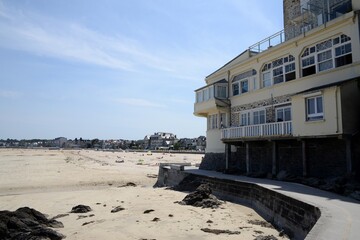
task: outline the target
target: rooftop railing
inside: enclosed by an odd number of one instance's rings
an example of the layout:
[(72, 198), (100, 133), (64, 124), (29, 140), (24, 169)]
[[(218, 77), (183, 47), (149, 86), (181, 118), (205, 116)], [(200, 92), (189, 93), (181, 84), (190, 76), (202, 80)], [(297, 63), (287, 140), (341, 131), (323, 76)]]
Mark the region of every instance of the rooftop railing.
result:
[(262, 52), (293, 38), (294, 38), (313, 29), (330, 21), (352, 10), (351, 4), (351, 0), (341, 0), (323, 1), (311, 0), (300, 7), (293, 7), (291, 11), (289, 12), (292, 20), (298, 19), (292, 22), (300, 21), (295, 24), (288, 26), (284, 29), (260, 41), (249, 47), (249, 51), (256, 54)]

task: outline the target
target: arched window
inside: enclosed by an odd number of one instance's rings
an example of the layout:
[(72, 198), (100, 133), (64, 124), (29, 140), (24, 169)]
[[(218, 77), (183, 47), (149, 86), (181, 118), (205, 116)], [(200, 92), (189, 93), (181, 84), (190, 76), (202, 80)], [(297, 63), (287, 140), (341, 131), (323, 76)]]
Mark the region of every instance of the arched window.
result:
[(262, 69), (262, 87), (266, 87), (271, 86), (271, 85), (280, 83), (290, 81), (296, 78), (295, 69), (295, 59), (292, 54), (287, 56), (274, 60), (271, 62), (264, 65)]
[(302, 75), (303, 77), (311, 75), (319, 72), (338, 67), (352, 63), (352, 59), (351, 38), (343, 34), (341, 35), (321, 42), (305, 48), (301, 56)]

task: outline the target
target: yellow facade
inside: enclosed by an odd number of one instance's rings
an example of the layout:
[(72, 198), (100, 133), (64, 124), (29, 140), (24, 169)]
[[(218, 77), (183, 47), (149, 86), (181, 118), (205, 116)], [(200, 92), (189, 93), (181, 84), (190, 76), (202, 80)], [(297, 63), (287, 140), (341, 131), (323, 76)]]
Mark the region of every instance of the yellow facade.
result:
[[(229, 104), (220, 106), (214, 100), (194, 104), (194, 115), (208, 117), (213, 114), (227, 113), (227, 127), (241, 127), (241, 116), (235, 115), (242, 113), (246, 106), (263, 101), (268, 101), (290, 95), (291, 101), (281, 103), (291, 105), (292, 137), (296, 138), (348, 134), (352, 134), (352, 131), (357, 131), (358, 123), (357, 116), (359, 115), (356, 109), (348, 110), (341, 108), (350, 101), (343, 96), (351, 94), (358, 97), (359, 87), (355, 88), (356, 82), (352, 84), (354, 88), (341, 87), (342, 83), (347, 80), (360, 78), (360, 68), (359, 11), (355, 10), (360, 8), (358, 1), (353, 1), (353, 10), (328, 22), (287, 41), (256, 54), (249, 50), (246, 51), (204, 79), (208, 86), (224, 78), (228, 82)], [(351, 40), (351, 47), (352, 59), (350, 63), (305, 76), (305, 67), (302, 66), (306, 49), (326, 41), (334, 41), (345, 36)], [(262, 70), (266, 64), (270, 63), (277, 59), (287, 56), (293, 56), (295, 69), (295, 79), (264, 87), (264, 78)], [(307, 112), (307, 106), (306, 99), (317, 95), (322, 95), (323, 113), (322, 119), (314, 121), (308, 121), (306, 116)], [(224, 152), (224, 145), (221, 140), (221, 127), (207, 130), (207, 152)], [(246, 84), (247, 91), (235, 96), (231, 93), (233, 87), (232, 82), (237, 75), (253, 70), (257, 73), (247, 78)], [(273, 106), (267, 105), (266, 115), (275, 110), (277, 105), (273, 103)], [(349, 112), (347, 119), (342, 116)], [(320, 88), (315, 91), (307, 91), (316, 88)], [(247, 140), (244, 138), (238, 139), (242, 141)], [(234, 121), (234, 116), (239, 118)], [(317, 69), (321, 67), (319, 62)], [(319, 59), (320, 56), (313, 55)]]

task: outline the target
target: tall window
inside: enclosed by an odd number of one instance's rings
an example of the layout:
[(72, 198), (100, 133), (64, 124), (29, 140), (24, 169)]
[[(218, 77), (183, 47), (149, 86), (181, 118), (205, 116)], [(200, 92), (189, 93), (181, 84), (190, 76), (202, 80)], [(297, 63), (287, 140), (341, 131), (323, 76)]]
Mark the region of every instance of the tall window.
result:
[(262, 124), (266, 123), (266, 117), (265, 110), (263, 109), (260, 110), (258, 109), (254, 110), (246, 111), (240, 113), (240, 125), (243, 126), (251, 125)]
[(277, 108), (276, 111), (276, 121), (278, 122), (287, 121), (291, 121), (292, 117), (291, 116), (291, 107), (289, 106), (285, 107)]
[(221, 98), (226, 98), (227, 96), (227, 86), (218, 85), (217, 87), (216, 85), (216, 97)]
[(265, 122), (265, 110), (260, 110), (258, 111), (254, 111), (253, 114), (253, 123), (254, 125), (259, 124), (264, 124)]
[(271, 85), (280, 83), (293, 80), (296, 76), (295, 71), (295, 59), (292, 55), (288, 55), (288, 56), (281, 58), (275, 60), (270, 63), (265, 64), (262, 69), (262, 87), (266, 87), (271, 86)]
[(246, 113), (241, 113), (240, 117), (241, 115), (240, 125), (242, 126), (246, 126), (251, 124), (250, 117), (250, 112), (244, 112)]
[(321, 96), (317, 96), (315, 97), (307, 98), (306, 101), (307, 120), (307, 121), (318, 120), (323, 119), (324, 115), (323, 114), (323, 97)]
[(218, 128), (218, 114), (212, 114), (214, 115), (209, 115), (208, 118), (208, 129), (214, 129)]
[(303, 77), (314, 74), (319, 72), (338, 67), (352, 63), (352, 57), (351, 38), (343, 34), (332, 39), (328, 39), (322, 42), (309, 47), (305, 48), (301, 56), (302, 72)]
[(226, 113), (221, 113), (220, 116), (220, 128), (223, 128), (227, 126), (227, 124)]

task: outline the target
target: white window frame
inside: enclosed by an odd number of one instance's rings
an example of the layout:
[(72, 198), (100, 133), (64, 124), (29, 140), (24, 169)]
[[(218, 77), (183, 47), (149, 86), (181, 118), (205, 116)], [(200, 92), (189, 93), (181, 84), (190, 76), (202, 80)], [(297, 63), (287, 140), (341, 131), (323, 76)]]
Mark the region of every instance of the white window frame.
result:
[(251, 125), (251, 112), (249, 111), (242, 111), (244, 112), (240, 112), (240, 126), (246, 126)]
[[(337, 66), (336, 60), (347, 55), (351, 55), (351, 63), (352, 61), (352, 51), (351, 38), (343, 34), (338, 36), (328, 39), (316, 44), (306, 47), (303, 51), (301, 55), (301, 76), (305, 77), (304, 76), (304, 70), (310, 67), (315, 66), (315, 73), (307, 74), (306, 76), (312, 75), (320, 72), (350, 64), (348, 63)], [(337, 49), (340, 49), (341, 53), (337, 55)], [(327, 66), (323, 68), (320, 66)]]
[[(232, 96), (236, 96), (240, 95), (240, 85), (238, 81), (237, 81), (233, 83), (232, 84)], [(237, 88), (237, 92), (236, 94), (234, 90), (236, 86)]]
[[(277, 107), (275, 110), (275, 115), (276, 119), (275, 120), (276, 122), (280, 122), (279, 120), (278, 111), (282, 111), (283, 117), (284, 119), (280, 120), (283, 121), (291, 121), (292, 119), (292, 107), (290, 106), (284, 106), (282, 107)], [(285, 120), (285, 111), (288, 109), (290, 110), (290, 120)]]
[(227, 97), (227, 85), (216, 85), (215, 90), (216, 88), (216, 96), (217, 98), (226, 99)]
[[(324, 118), (324, 104), (323, 95), (316, 95), (318, 96), (309, 97), (305, 99), (306, 109), (306, 121), (314, 121), (323, 120)], [(310, 100), (314, 100), (314, 104), (313, 109), (314, 107), (314, 113), (309, 113), (309, 104)], [(320, 99), (321, 105), (321, 112), (318, 108), (318, 99)]]
[[(289, 55), (274, 60), (265, 64), (262, 69), (262, 74), (261, 75), (262, 79), (261, 84), (262, 82), (262, 88), (269, 87), (273, 85), (282, 83), (296, 79), (296, 72), (295, 58), (293, 55), (289, 54)], [(287, 76), (292, 73), (295, 73), (295, 77), (291, 79), (287, 79)], [(290, 68), (288, 67), (291, 66)]]
[[(265, 124), (267, 121), (266, 113), (266, 109), (264, 108), (257, 108), (255, 109), (254, 109), (242, 111), (239, 114), (239, 125), (242, 126), (256, 125), (261, 124)], [(263, 112), (264, 120), (264, 122), (260, 123), (261, 118), (260, 117), (262, 115), (257, 115), (259, 116), (259, 123), (256, 123), (255, 125), (255, 115), (261, 112), (262, 112)]]
[(220, 113), (220, 128), (224, 128), (227, 127), (227, 114), (225, 113)]
[(209, 130), (213, 129), (217, 129), (218, 127), (218, 114), (211, 114), (213, 115), (209, 115), (208, 118), (208, 128)]

